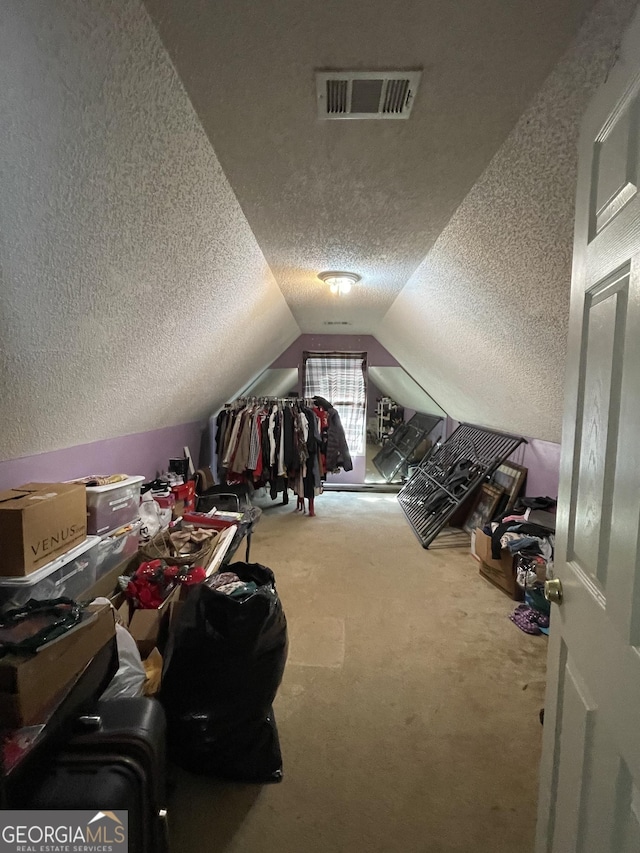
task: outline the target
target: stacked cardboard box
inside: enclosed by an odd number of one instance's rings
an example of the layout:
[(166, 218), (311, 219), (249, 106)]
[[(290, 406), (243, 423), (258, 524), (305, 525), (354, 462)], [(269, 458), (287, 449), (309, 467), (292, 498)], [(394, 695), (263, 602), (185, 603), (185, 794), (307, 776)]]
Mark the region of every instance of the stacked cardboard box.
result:
[(147, 658), (154, 648), (160, 647), (164, 648), (167, 637), (173, 604), (180, 601), (181, 595), (186, 594), (188, 590), (176, 585), (165, 599), (160, 607), (156, 609), (134, 609), (122, 593), (119, 593), (111, 599), (112, 603), (116, 610), (119, 621), (127, 629), (134, 639), (143, 660)]
[[(0, 493), (0, 576), (16, 583), (28, 584), (28, 578), (40, 569), (58, 571), (57, 566), (68, 553), (87, 543), (87, 506), (85, 485), (75, 483), (29, 483)], [(83, 614), (82, 621), (60, 637), (40, 647), (35, 653), (5, 654), (0, 658), (0, 727), (5, 730), (44, 722), (48, 714), (91, 660), (109, 643), (114, 643), (115, 627), (113, 612), (109, 606), (89, 607)], [(86, 566), (74, 566), (68, 577), (78, 578), (81, 567), (89, 587), (96, 578)], [(39, 579), (34, 586), (35, 597), (44, 597), (37, 594)]]
[(58, 638), (42, 646), (33, 654), (8, 654), (0, 658), (0, 727), (4, 730), (43, 722), (47, 711), (56, 704), (56, 699), (103, 647), (113, 639), (115, 632), (113, 610), (107, 605), (89, 606), (80, 623)]
[(492, 539), (478, 527), (475, 531), (474, 544), (474, 555), (480, 562), (479, 572), (485, 578), (508, 594), (513, 600), (520, 600), (523, 595), (522, 590), (516, 582), (515, 557), (506, 549), (502, 549), (500, 559), (494, 559), (492, 555)]
[(30, 483), (17, 488), (0, 492), (0, 575), (8, 577), (23, 577), (61, 556), (86, 539), (86, 490), (84, 485), (71, 483)]

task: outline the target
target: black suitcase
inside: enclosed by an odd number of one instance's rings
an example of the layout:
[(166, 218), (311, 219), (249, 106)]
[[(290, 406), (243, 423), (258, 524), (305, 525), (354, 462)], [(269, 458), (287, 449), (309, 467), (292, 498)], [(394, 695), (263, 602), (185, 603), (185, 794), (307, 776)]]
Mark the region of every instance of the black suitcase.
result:
[(95, 715), (82, 717), (79, 721), (80, 730), (54, 759), (51, 769), (34, 791), (28, 806), (32, 809), (95, 809), (99, 811), (124, 809), (128, 811), (129, 853), (161, 853), (168, 850), (168, 835), (166, 817), (165, 755), (165, 722), (163, 710), (156, 700), (141, 698), (115, 700), (98, 703)]

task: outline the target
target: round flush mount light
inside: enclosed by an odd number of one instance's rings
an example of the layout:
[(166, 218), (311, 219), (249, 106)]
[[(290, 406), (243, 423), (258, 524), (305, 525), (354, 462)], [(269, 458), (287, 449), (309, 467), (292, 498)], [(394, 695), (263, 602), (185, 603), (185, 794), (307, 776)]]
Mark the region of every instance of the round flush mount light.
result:
[(332, 271), (318, 273), (318, 278), (329, 285), (331, 292), (337, 295), (345, 295), (350, 292), (352, 285), (360, 281), (361, 277), (355, 273)]

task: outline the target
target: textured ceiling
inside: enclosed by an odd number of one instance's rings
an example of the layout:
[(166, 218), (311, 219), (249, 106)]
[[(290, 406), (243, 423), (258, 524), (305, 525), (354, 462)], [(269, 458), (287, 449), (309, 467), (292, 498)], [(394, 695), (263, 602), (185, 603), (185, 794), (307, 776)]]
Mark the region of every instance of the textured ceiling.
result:
[[(345, 333), (372, 333), (519, 117), (575, 33), (592, 0), (482, 0), (322, 0), (216, 0), (144, 0), (260, 246), (302, 331), (323, 333), (327, 321), (346, 320)], [(374, 69), (423, 67), (424, 73), (410, 120), (321, 122), (316, 117), (314, 68)], [(351, 269), (364, 277), (347, 300), (331, 297), (315, 275), (325, 269)]]
[(621, 32), (637, 5), (636, 0), (601, 0), (563, 60), (558, 64), (478, 182), (474, 186), (386, 316), (377, 338), (454, 418), (542, 439), (560, 442), (570, 287), (578, 138), (581, 117), (592, 94), (605, 79), (615, 58)]
[(152, 24), (139, 0), (4, 0), (0, 5), (0, 148), (0, 398), (4, 422), (0, 434), (0, 460), (200, 419), (230, 398), (298, 336), (299, 331)]
[[(202, 418), (245, 387), (304, 330), (326, 333), (328, 320), (346, 320), (345, 333), (374, 334), (451, 416), (551, 440), (559, 439), (570, 270), (577, 129), (581, 112), (615, 57), (617, 40), (637, 0), (599, 0), (570, 51), (532, 100), (590, 0), (416, 2), (389, 0), (307, 3), (235, 0), (147, 0), (170, 55), (140, 0), (5, 0), (0, 5), (0, 147), (0, 396), (4, 416), (0, 460)], [(313, 68), (382, 66), (424, 66), (422, 87), (409, 122), (318, 122), (315, 116)], [(331, 266), (361, 272), (364, 281), (344, 301), (332, 298), (314, 274)]]

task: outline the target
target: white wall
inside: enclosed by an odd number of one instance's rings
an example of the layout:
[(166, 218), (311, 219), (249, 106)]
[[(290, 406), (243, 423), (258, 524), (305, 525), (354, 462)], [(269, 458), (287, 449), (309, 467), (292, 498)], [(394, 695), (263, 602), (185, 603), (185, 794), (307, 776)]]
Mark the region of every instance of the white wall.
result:
[(151, 22), (139, 0), (3, 0), (0, 11), (0, 347), (1, 460), (200, 419), (232, 396), (264, 365), (269, 363), (300, 334)]
[(603, 82), (615, 56), (620, 33), (637, 5), (636, 0), (601, 0), (585, 23), (575, 41), (448, 224), (431, 251), (389, 310), (376, 337), (454, 418), (552, 441), (560, 441), (572, 247), (579, 120), (592, 93)]

